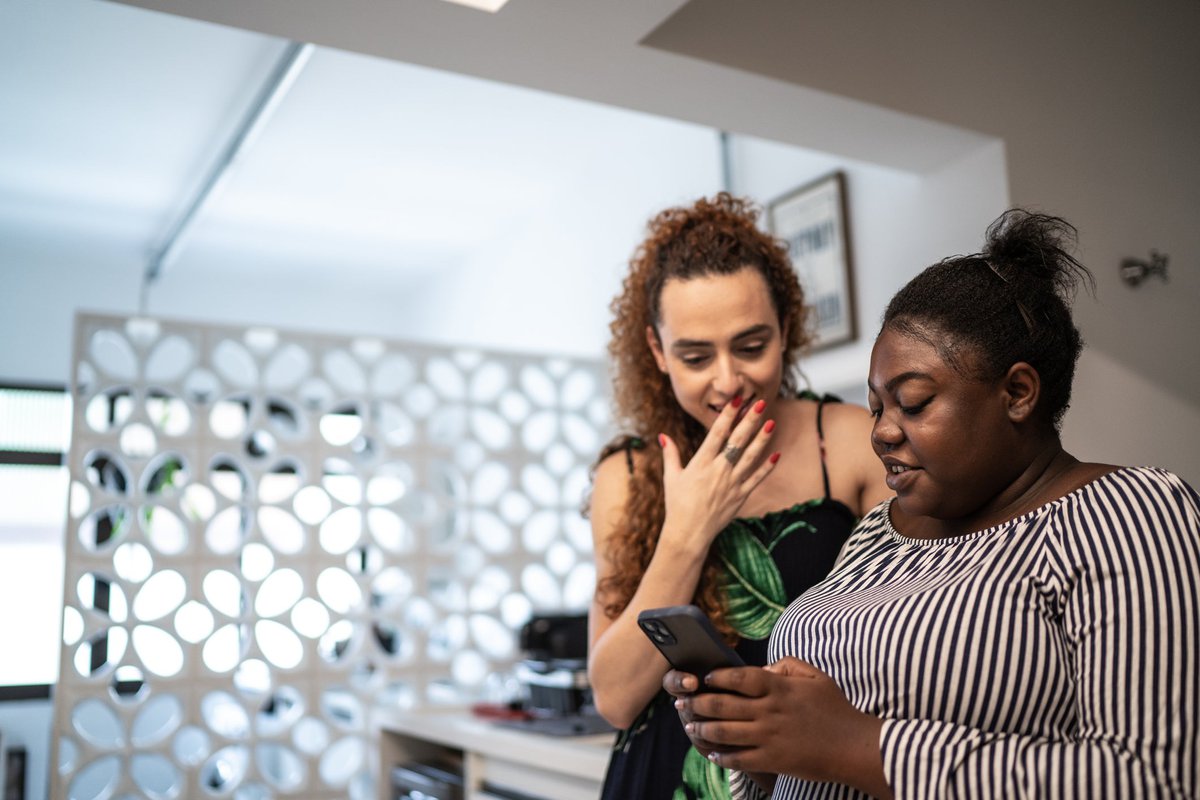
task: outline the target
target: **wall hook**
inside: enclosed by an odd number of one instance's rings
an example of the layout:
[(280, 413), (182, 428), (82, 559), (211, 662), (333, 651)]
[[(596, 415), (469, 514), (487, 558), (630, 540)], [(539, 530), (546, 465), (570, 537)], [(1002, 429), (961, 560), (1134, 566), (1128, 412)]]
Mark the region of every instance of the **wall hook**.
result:
[(1132, 287), (1136, 287), (1149, 276), (1154, 275), (1161, 277), (1163, 281), (1167, 281), (1168, 255), (1159, 253), (1155, 250), (1151, 250), (1149, 261), (1132, 258), (1123, 259), (1120, 266), (1120, 273), (1122, 280)]

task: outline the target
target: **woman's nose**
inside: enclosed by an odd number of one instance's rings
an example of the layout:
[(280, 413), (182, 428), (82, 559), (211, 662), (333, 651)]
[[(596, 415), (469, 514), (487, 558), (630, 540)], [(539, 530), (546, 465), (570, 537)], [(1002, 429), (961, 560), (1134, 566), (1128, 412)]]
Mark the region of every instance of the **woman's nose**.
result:
[(903, 437), (903, 433), (898, 425), (891, 421), (886, 413), (880, 413), (873, 424), (871, 435), (871, 441), (877, 451), (886, 451), (899, 444)]
[(714, 389), (720, 394), (731, 397), (739, 393), (742, 388), (743, 381), (740, 373), (730, 359), (718, 358), (715, 362), (715, 371), (713, 381)]

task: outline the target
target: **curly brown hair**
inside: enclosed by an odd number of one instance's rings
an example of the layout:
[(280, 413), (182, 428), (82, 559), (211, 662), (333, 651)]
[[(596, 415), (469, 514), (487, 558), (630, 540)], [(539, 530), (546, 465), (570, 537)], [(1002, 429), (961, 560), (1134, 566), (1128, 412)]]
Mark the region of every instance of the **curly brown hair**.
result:
[[(621, 293), (612, 301), (611, 340), (608, 347), (611, 362), (616, 420), (629, 433), (613, 441), (603, 450), (597, 462), (640, 441), (655, 441), (659, 433), (666, 433), (678, 445), (684, 464), (693, 456), (707, 430), (675, 401), (668, 376), (660, 371), (646, 342), (647, 326), (658, 332), (661, 292), (667, 281), (736, 273), (745, 268), (756, 269), (764, 278), (784, 336), (782, 396), (796, 394), (798, 375), (794, 365), (810, 340), (802, 291), (785, 243), (758, 229), (759, 208), (750, 201), (723, 192), (710, 199), (702, 198), (689, 207), (666, 208), (648, 223), (648, 236), (634, 253)], [(649, 446), (640, 458), (630, 460), (629, 502), (606, 554), (614, 567), (612, 574), (598, 584), (596, 592), (606, 614), (613, 619), (626, 608), (651, 560), (665, 516), (661, 449)], [(726, 619), (717, 581), (718, 562), (710, 550), (693, 600), (729, 639), (737, 639)]]

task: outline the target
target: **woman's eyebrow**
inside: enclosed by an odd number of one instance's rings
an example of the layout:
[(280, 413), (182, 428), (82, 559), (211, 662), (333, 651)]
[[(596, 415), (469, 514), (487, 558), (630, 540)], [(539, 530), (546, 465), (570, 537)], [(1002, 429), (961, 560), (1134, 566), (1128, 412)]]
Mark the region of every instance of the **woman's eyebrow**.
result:
[[(767, 324), (756, 325), (734, 334), (731, 340), (736, 341), (754, 336), (759, 336), (770, 333), (772, 327)], [(712, 340), (688, 339), (676, 339), (671, 346), (671, 350), (677, 350), (701, 347), (709, 347), (713, 346)]]
[[(934, 379), (928, 373), (912, 370), (900, 374), (889, 379), (883, 386), (883, 390), (890, 393), (900, 384), (912, 380), (919, 380), (921, 379), (930, 380)], [(867, 383), (869, 390), (878, 394), (879, 390), (869, 379)]]
[(739, 340), (745, 338), (767, 334), (771, 333), (771, 326), (764, 324), (760, 324), (751, 327), (734, 335), (733, 340)]
[(712, 342), (708, 340), (690, 339), (678, 339), (671, 343), (671, 349), (674, 351), (712, 346)]

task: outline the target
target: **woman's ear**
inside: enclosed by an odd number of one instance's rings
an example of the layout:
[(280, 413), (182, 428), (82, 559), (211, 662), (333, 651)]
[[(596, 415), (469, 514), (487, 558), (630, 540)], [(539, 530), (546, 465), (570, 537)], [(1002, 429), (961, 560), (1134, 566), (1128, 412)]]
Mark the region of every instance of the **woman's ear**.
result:
[(1036, 369), (1026, 362), (1018, 362), (1010, 367), (1004, 379), (1004, 387), (1009, 418), (1014, 422), (1026, 422), (1033, 417), (1040, 395), (1040, 377)]
[(645, 331), (648, 346), (654, 357), (659, 370), (664, 373), (668, 371), (665, 357), (659, 337), (653, 326), (647, 325)]

